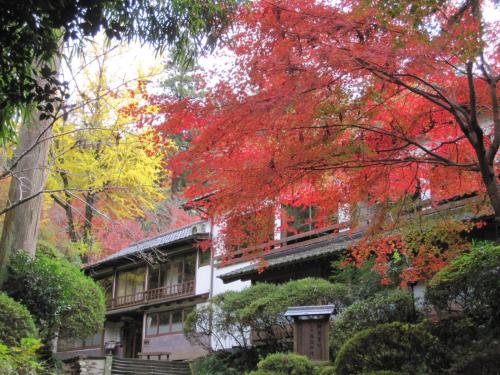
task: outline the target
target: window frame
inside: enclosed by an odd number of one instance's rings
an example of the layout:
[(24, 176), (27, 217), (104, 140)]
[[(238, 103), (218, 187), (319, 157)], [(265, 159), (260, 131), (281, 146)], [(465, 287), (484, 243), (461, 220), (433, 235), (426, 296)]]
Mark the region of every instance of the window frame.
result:
[[(116, 279), (116, 288), (115, 297), (121, 298), (131, 296), (135, 296), (140, 293), (144, 293), (146, 289), (146, 282), (147, 276), (146, 267), (142, 266), (143, 267), (137, 267), (135, 268), (122, 270), (117, 272)], [(138, 288), (139, 284), (132, 281), (129, 276), (133, 275), (137, 275), (140, 271), (142, 273), (141, 277), (143, 278), (142, 286)], [(120, 289), (122, 282), (124, 285), (124, 294), (120, 296)]]
[[(160, 311), (146, 314), (146, 320), (145, 318), (146, 325), (144, 329), (144, 335), (149, 338), (152, 337), (165, 336), (170, 335), (179, 334), (183, 333), (184, 325), (187, 315), (192, 311), (194, 307), (188, 307), (184, 308), (171, 310)], [(178, 312), (181, 311), (182, 315), (182, 328), (178, 331), (172, 331), (172, 324), (173, 316), (174, 312)], [(159, 332), (160, 322), (160, 314), (168, 314), (169, 318), (169, 328), (168, 332), (161, 333)], [(154, 334), (148, 334), (148, 330), (147, 321), (149, 316), (156, 315), (156, 329)]]
[[(191, 252), (184, 254), (177, 255), (173, 257), (166, 262), (153, 264), (154, 265), (148, 265), (147, 288), (146, 290), (158, 289), (163, 287), (167, 287), (171, 285), (179, 285), (187, 282), (196, 280), (196, 258), (197, 254), (196, 251), (191, 251)], [(172, 264), (172, 260), (177, 261), (180, 257), (181, 261), (182, 259), (181, 276), (182, 281), (174, 284), (166, 284), (166, 277), (170, 268), (169, 264)], [(194, 257), (194, 266), (193, 270), (194, 274), (192, 279), (186, 280), (186, 260), (190, 257)], [(151, 282), (151, 276), (153, 273), (157, 273), (157, 278), (158, 284), (152, 287)], [(162, 281), (163, 281), (163, 285), (159, 285)], [(155, 266), (157, 268), (155, 271)]]

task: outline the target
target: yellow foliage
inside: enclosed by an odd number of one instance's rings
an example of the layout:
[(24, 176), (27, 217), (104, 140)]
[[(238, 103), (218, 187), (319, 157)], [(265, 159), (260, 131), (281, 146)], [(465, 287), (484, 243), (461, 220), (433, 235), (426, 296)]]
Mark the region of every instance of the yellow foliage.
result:
[[(142, 217), (145, 210), (154, 209), (155, 203), (164, 199), (169, 177), (164, 165), (165, 149), (160, 150), (154, 146), (152, 131), (145, 129), (138, 129), (134, 124), (135, 118), (122, 109), (136, 101), (141, 100), (141, 84), (122, 85), (118, 90), (110, 90), (107, 83), (107, 70), (103, 60), (97, 71), (86, 71), (86, 82), (80, 86), (79, 101), (75, 109), (65, 121), (59, 121), (54, 128), (54, 143), (48, 183), (48, 189), (66, 189), (73, 202), (85, 200), (85, 195), (94, 194), (96, 198), (95, 204), (100, 211), (114, 217)], [(68, 196), (58, 192), (57, 197), (68, 203)]]

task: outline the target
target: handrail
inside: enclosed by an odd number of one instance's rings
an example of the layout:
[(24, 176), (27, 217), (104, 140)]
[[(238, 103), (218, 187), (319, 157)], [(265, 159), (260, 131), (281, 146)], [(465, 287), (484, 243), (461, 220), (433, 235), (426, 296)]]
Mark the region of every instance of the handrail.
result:
[[(218, 266), (226, 266), (252, 260), (259, 259), (270, 254), (280, 253), (297, 247), (324, 241), (337, 237), (340, 232), (351, 228), (351, 222), (344, 222), (305, 232), (278, 240), (270, 241), (259, 245), (241, 249), (238, 249), (227, 254), (217, 256), (215, 259), (218, 263)], [(475, 196), (452, 200), (434, 205), (430, 200), (423, 200), (415, 209), (423, 214), (423, 216), (430, 216), (444, 212), (462, 208), (479, 199)], [(351, 236), (366, 229), (366, 225), (362, 226), (359, 225), (355, 233), (350, 233)], [(414, 214), (408, 211), (401, 216), (405, 218), (409, 218)]]
[(178, 284), (173, 284), (158, 288), (151, 289), (133, 294), (112, 298), (107, 300), (106, 303), (108, 310), (111, 310), (124, 307), (132, 306), (153, 301), (173, 299), (183, 296), (192, 295), (195, 293), (195, 279)]
[[(233, 257), (255, 251), (279, 247), (280, 245), (287, 244), (294, 241), (317, 235), (321, 236), (325, 233), (338, 231), (347, 228), (346, 223), (342, 223), (338, 224), (332, 225), (325, 227), (319, 228), (309, 231), (301, 233), (291, 236), (284, 237), (283, 239), (270, 241), (262, 244), (242, 249), (239, 249), (231, 253)], [(220, 256), (217, 258), (221, 258)]]
[(290, 249), (297, 246), (302, 246), (311, 243), (320, 242), (335, 236), (343, 229), (348, 229), (350, 223), (340, 223), (297, 234), (292, 236), (288, 236), (282, 239), (270, 241), (259, 245), (234, 251), (230, 253), (230, 259), (224, 259), (224, 256), (217, 257), (216, 260), (221, 261), (225, 265), (243, 262), (247, 260), (255, 259), (257, 257)]

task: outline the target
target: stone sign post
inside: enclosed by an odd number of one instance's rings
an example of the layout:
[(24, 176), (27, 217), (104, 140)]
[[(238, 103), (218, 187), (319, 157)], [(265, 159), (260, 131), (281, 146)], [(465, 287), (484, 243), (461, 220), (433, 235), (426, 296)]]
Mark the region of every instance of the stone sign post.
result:
[(320, 306), (311, 306), (289, 307), (285, 314), (286, 317), (293, 318), (293, 322), (294, 352), (308, 357), (313, 361), (322, 362), (329, 361), (329, 325), (330, 317), (335, 309), (335, 305), (324, 305)]

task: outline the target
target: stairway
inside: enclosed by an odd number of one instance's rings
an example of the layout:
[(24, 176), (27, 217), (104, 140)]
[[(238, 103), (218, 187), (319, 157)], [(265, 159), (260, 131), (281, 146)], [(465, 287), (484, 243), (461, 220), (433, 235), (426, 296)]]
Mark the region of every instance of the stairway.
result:
[(191, 373), (189, 363), (185, 362), (162, 361), (154, 360), (126, 359), (113, 357), (112, 368), (111, 374), (114, 375), (190, 375)]

